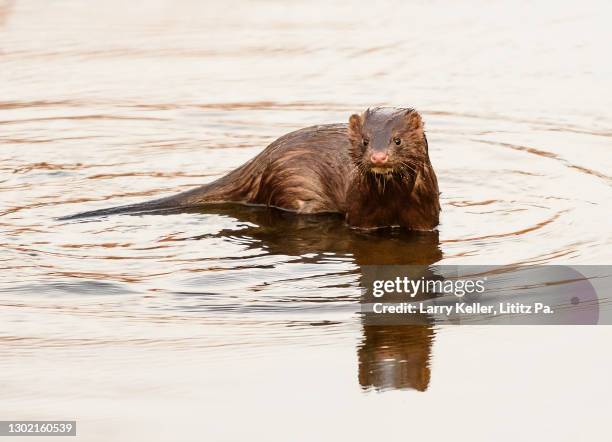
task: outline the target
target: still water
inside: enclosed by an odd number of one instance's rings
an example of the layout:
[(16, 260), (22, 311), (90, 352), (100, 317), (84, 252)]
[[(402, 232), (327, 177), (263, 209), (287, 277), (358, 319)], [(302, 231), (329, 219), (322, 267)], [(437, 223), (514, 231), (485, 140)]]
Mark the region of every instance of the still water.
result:
[[(610, 327), (380, 327), (363, 325), (358, 314), (360, 267), (369, 263), (425, 264), (612, 264), (610, 217), (612, 206), (612, 113), (609, 5), (605, 2), (403, 2), (306, 2), (36, 1), (0, 0), (0, 419), (76, 419), (81, 440), (395, 440), (419, 437), (482, 440), (598, 440), (612, 403)], [(335, 217), (307, 217), (234, 206), (183, 214), (130, 216), (59, 222), (58, 216), (169, 195), (213, 180), (250, 158), (283, 133), (313, 124), (341, 122), (370, 105), (413, 106), (420, 110), (426, 123), (432, 161), (439, 177), (443, 211), (439, 231), (432, 234), (366, 233), (349, 230)]]

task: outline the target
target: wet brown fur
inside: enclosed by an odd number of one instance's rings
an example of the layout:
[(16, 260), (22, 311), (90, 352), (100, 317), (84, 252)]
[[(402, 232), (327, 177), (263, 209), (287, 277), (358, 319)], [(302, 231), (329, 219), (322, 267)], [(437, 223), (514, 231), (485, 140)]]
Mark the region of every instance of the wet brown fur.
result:
[[(349, 124), (334, 124), (314, 126), (295, 131), (278, 138), (257, 156), (223, 177), (211, 183), (177, 195), (141, 204), (84, 213), (75, 217), (191, 207), (212, 203), (227, 202), (264, 205), (305, 214), (333, 212), (344, 214), (350, 226), (364, 228), (396, 226), (419, 230), (431, 230), (438, 225), (440, 208), (437, 180), (429, 159), (427, 144), (420, 115), (412, 109), (374, 108), (350, 117)], [(385, 149), (389, 154), (389, 173), (375, 173), (368, 159), (376, 149)], [(401, 138), (402, 146), (393, 145), (393, 137)], [(372, 139), (368, 146), (362, 145), (365, 138)]]

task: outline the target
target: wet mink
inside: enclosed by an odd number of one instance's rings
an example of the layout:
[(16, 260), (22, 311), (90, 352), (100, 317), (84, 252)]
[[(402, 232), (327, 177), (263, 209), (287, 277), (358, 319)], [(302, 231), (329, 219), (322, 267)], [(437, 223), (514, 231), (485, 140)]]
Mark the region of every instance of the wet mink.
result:
[(277, 139), (251, 160), (224, 176), (208, 184), (173, 196), (143, 203), (81, 213), (64, 219), (125, 213), (149, 212), (160, 210), (191, 208), (207, 204), (225, 202), (268, 206), (304, 214), (327, 213), (342, 213), (351, 227), (366, 228), (401, 226), (408, 229), (429, 230), (438, 226), (440, 209), (437, 179), (429, 159), (427, 142), (421, 117), (415, 109), (378, 107), (368, 109), (360, 115), (351, 115), (348, 124), (331, 124), (308, 127), (287, 134)]

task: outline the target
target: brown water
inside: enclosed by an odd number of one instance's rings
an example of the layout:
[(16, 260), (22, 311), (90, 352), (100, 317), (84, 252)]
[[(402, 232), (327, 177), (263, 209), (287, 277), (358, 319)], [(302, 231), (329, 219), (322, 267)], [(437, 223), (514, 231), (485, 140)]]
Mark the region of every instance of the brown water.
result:
[[(349, 2), (169, 2), (0, 1), (0, 388), (0, 419), (77, 419), (81, 440), (346, 440), (440, 438), (483, 440), (600, 440), (612, 398), (610, 341), (612, 330), (606, 327), (365, 327), (358, 316), (360, 266), (371, 262), (463, 264), (612, 264), (610, 218), (612, 206), (612, 109), (609, 10), (607, 2), (512, 2), (384, 2), (358, 7)], [(162, 216), (123, 216), (59, 223), (58, 216), (168, 195), (210, 181), (247, 160), (284, 132), (313, 124), (339, 122), (370, 105), (414, 106), (422, 112), (442, 193), (443, 218), (437, 235), (371, 234), (349, 231), (336, 218), (307, 218), (231, 206), (208, 211)]]

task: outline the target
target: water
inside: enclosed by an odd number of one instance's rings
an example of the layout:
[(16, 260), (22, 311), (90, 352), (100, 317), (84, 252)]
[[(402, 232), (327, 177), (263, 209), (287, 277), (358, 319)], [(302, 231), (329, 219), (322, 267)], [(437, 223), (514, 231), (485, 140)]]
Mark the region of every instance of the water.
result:
[[(520, 2), (377, 2), (359, 7), (349, 2), (149, 2), (0, 1), (0, 297), (0, 416), (6, 419), (77, 419), (82, 440), (307, 440), (469, 436), (472, 440), (559, 439), (598, 439), (611, 398), (609, 341), (612, 331), (606, 327), (374, 327), (361, 325), (358, 314), (360, 266), (374, 262), (421, 264), (611, 264), (612, 138), (608, 3)], [(229, 206), (206, 211), (160, 216), (122, 216), (59, 223), (54, 217), (172, 194), (215, 179), (250, 158), (283, 133), (313, 124), (341, 122), (370, 105), (413, 106), (420, 110), (426, 123), (431, 157), (442, 189), (442, 221), (438, 234), (364, 233), (349, 230), (335, 217), (300, 218), (286, 214)]]

